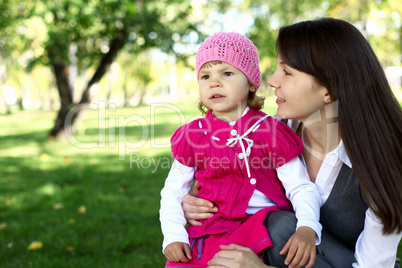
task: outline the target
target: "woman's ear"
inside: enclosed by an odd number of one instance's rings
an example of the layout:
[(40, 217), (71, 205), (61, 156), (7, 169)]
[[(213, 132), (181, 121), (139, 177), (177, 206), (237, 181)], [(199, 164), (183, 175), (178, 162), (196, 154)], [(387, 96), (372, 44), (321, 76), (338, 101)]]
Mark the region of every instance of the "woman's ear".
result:
[(327, 104), (331, 103), (332, 101), (331, 97), (328, 91), (327, 91), (325, 95), (324, 96), (324, 102)]

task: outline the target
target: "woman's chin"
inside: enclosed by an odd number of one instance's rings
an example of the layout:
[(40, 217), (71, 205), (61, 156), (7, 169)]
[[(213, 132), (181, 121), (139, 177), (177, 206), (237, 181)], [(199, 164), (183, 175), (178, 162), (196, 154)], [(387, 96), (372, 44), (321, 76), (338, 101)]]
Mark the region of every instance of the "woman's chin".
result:
[(284, 113), (280, 113), (282, 112), (277, 111), (277, 116), (282, 119), (288, 119), (287, 115)]

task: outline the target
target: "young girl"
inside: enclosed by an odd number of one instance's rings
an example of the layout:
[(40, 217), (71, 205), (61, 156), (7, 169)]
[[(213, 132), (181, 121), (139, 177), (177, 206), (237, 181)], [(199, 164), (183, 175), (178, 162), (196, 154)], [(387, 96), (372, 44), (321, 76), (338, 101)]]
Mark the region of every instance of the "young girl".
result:
[[(321, 226), (319, 220), (320, 197), (316, 188), (309, 179), (298, 157), (303, 151), (303, 144), (294, 132), (284, 124), (260, 111), (264, 99), (256, 96), (261, 77), (257, 50), (253, 43), (245, 36), (235, 33), (218, 32), (203, 42), (196, 55), (196, 68), (201, 102), (200, 106), (206, 117), (189, 123), (179, 128), (171, 139), (172, 151), (175, 161), (161, 193), (160, 219), (164, 236), (163, 252), (168, 260), (166, 267), (206, 267), (209, 260), (220, 250), (219, 246), (223, 244), (234, 243), (251, 248), (257, 254), (272, 244), (263, 221), (269, 212), (280, 210), (291, 211), (293, 206), (298, 220), (296, 233), (289, 240), (289, 255), (294, 256), (292, 265), (304, 265), (309, 259), (308, 268), (315, 262), (315, 244), (320, 242)], [(211, 218), (204, 221), (202, 225), (185, 227), (186, 223), (181, 206), (181, 197), (188, 192), (195, 176), (201, 187), (198, 196), (209, 200), (217, 206), (218, 212)]]

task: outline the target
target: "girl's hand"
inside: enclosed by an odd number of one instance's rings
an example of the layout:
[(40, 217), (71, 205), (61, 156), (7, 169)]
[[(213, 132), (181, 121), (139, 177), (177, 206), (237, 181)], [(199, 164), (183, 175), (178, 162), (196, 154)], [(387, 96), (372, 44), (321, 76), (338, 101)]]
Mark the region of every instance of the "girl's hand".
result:
[(216, 254), (208, 263), (208, 268), (268, 268), (273, 268), (275, 267), (265, 265), (257, 255), (249, 248), (240, 246), (235, 244), (229, 245), (220, 245), (221, 251)]
[(184, 213), (185, 218), (190, 225), (198, 226), (203, 224), (199, 220), (203, 219), (207, 219), (213, 216), (217, 211), (218, 213), (218, 208), (211, 202), (205, 199), (195, 197), (199, 190), (200, 186), (198, 182), (196, 182), (189, 193), (183, 196), (182, 201), (182, 206)]
[(164, 253), (165, 257), (171, 262), (181, 262), (185, 263), (190, 261), (192, 259), (191, 252), (191, 251), (188, 244), (180, 242), (173, 242), (166, 247), (163, 253)]
[(308, 227), (303, 226), (298, 228), (296, 232), (291, 236), (285, 245), (280, 252), (281, 255), (285, 255), (287, 252), (287, 256), (285, 260), (285, 264), (289, 266), (289, 268), (299, 268), (303, 266), (309, 260), (308, 264), (304, 267), (311, 268), (315, 261), (316, 256), (315, 235), (315, 231)]

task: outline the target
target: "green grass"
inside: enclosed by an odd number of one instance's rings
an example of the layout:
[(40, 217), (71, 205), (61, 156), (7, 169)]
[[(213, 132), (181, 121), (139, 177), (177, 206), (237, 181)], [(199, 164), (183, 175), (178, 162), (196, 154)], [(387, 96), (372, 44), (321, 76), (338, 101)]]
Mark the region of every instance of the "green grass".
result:
[[(163, 267), (165, 259), (161, 252), (162, 237), (158, 217), (160, 192), (172, 161), (170, 154), (169, 139), (178, 126), (191, 120), (199, 114), (194, 103), (187, 103), (176, 106), (163, 104), (130, 108), (88, 110), (83, 121), (79, 122), (73, 140), (62, 142), (47, 142), (47, 136), (56, 114), (52, 112), (38, 111), (28, 111), (0, 116), (0, 267)], [(43, 248), (33, 251), (27, 249), (32, 241), (39, 241), (43, 243)], [(266, 107), (264, 111), (273, 115), (276, 107)], [(86, 214), (78, 211), (83, 205), (86, 209)], [(402, 257), (401, 247), (397, 256)]]
[[(163, 267), (165, 259), (161, 252), (162, 237), (158, 217), (160, 192), (172, 161), (170, 155), (169, 140), (175, 129), (192, 115), (198, 114), (194, 106), (184, 105), (183, 115), (171, 106), (159, 105), (153, 107), (121, 108), (114, 111), (104, 110), (89, 110), (83, 121), (79, 123), (74, 138), (74, 145), (69, 142), (46, 142), (47, 136), (55, 117), (55, 112), (29, 111), (0, 116), (0, 145), (0, 259), (0, 267)], [(32, 241), (39, 241), (43, 243), (43, 248), (32, 252), (27, 249)], [(86, 214), (79, 213), (80, 206), (85, 206)], [(99, 144), (93, 147), (93, 141)]]

